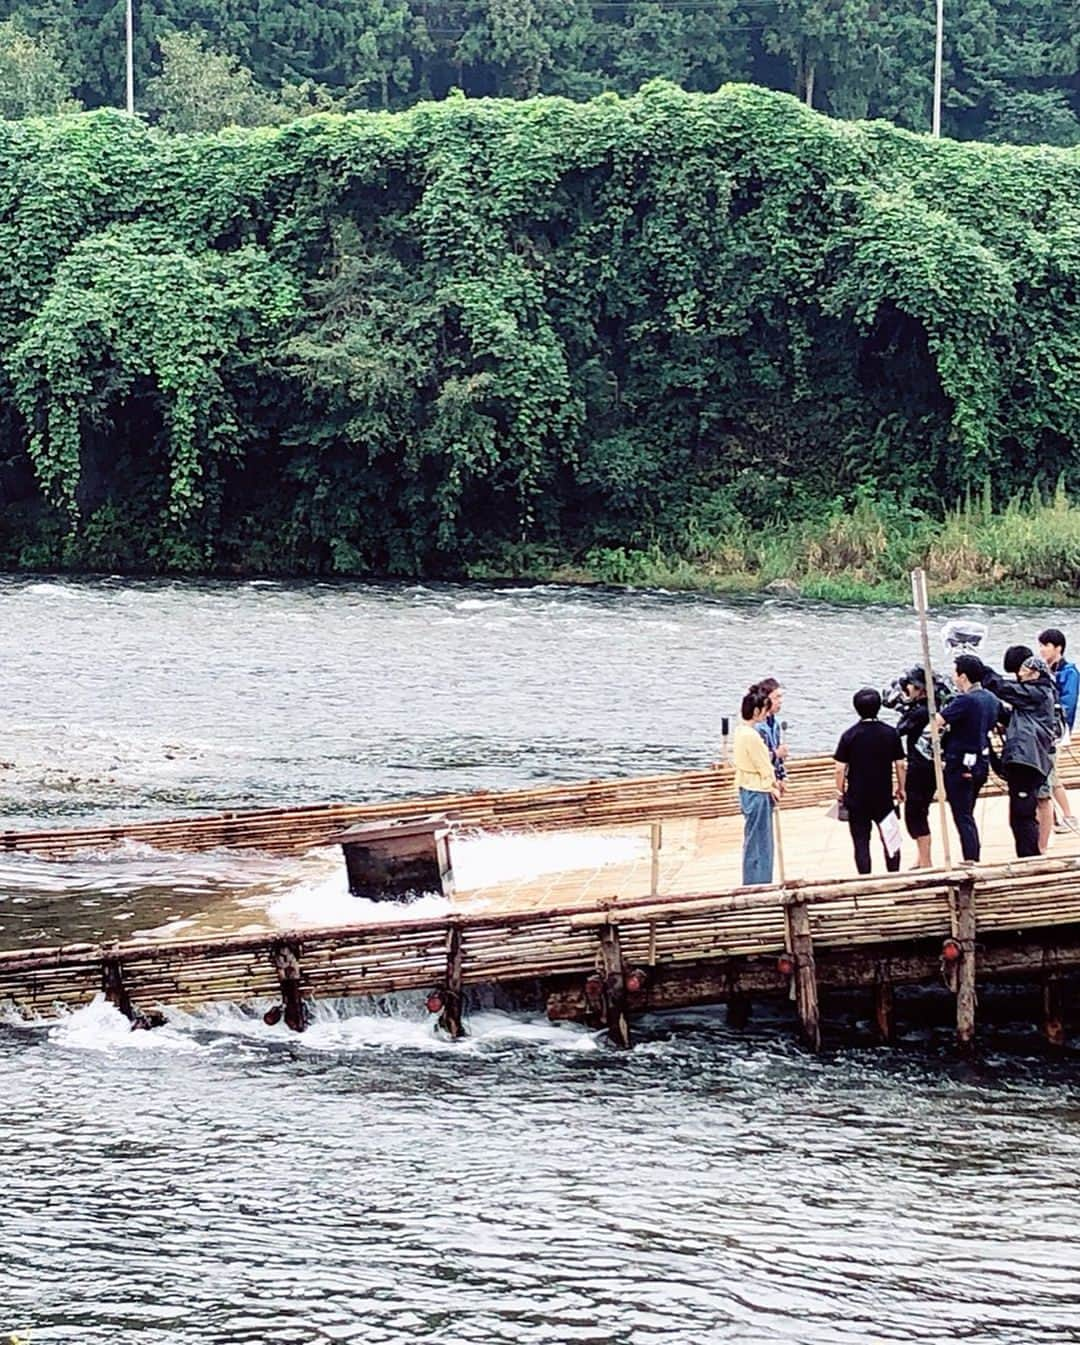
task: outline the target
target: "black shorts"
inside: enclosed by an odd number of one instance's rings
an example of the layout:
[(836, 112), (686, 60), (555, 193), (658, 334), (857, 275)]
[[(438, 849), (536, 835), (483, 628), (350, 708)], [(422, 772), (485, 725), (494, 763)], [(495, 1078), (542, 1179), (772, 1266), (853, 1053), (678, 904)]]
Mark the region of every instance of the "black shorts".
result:
[(929, 808), (936, 795), (936, 782), (933, 764), (921, 758), (918, 763), (909, 758), (905, 789), (904, 821), (907, 831), (914, 840), (930, 835)]

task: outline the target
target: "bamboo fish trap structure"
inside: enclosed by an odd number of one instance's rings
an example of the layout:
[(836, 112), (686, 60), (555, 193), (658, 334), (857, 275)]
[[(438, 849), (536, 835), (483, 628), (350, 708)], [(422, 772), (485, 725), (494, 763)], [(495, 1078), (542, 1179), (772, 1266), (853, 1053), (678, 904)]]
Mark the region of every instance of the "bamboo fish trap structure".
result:
[[(802, 1039), (814, 1050), (821, 1044), (820, 989), (865, 987), (873, 995), (873, 1019), (883, 1040), (894, 1035), (894, 987), (945, 981), (956, 997), (957, 1040), (969, 1045), (975, 1031), (976, 977), (1034, 979), (1043, 987), (1043, 1028), (1049, 1041), (1064, 1042), (1063, 985), (1069, 971), (1080, 967), (1080, 855), (855, 878), (803, 878), (764, 888), (723, 887), (658, 895), (655, 875), (649, 892), (614, 898), (611, 886), (592, 898), (567, 878), (546, 905), (520, 910), (511, 897), (494, 910), (464, 909), (428, 919), (410, 918), (407, 906), (389, 919), (322, 927), (0, 951), (0, 1000), (26, 1016), (47, 1016), (82, 1006), (102, 994), (138, 1025), (151, 1025), (176, 1008), (189, 1010), (220, 1002), (252, 1005), (302, 1031), (316, 1000), (419, 993), (452, 1037), (465, 1033), (467, 998), (476, 987), (504, 987), (521, 1005), (542, 1006), (551, 1018), (603, 1025), (616, 1043), (629, 1044), (631, 1018), (642, 1011), (726, 1002), (732, 1021), (741, 1022), (751, 996), (775, 992), (793, 1001)], [(485, 831), (583, 831), (650, 825), (655, 837), (662, 819), (728, 819), (738, 810), (729, 766), (678, 774), (376, 803), (242, 811), (126, 826), (3, 833), (3, 849), (55, 859), (133, 841), (173, 852), (240, 846), (284, 855), (327, 844), (349, 827), (442, 815), (457, 827)], [(831, 757), (792, 761), (784, 809), (809, 811), (835, 796)], [(1069, 758), (1060, 769), (1066, 784), (1080, 784), (1080, 766)], [(811, 812), (803, 824), (814, 833), (822, 824)]]
[(873, 993), (874, 1019), (883, 1040), (894, 1032), (893, 988), (943, 979), (955, 995), (957, 1041), (969, 1046), (975, 1031), (976, 978), (1035, 978), (1043, 988), (1044, 1029), (1050, 1042), (1064, 1042), (1062, 987), (1064, 974), (1080, 965), (1080, 860), (1079, 856), (968, 868), (637, 899), (487, 915), (481, 912), (201, 939), (145, 940), (0, 953), (0, 999), (26, 1015), (50, 1015), (84, 1005), (102, 993), (138, 1026), (153, 1026), (173, 1008), (191, 1009), (222, 1002), (253, 1005), (303, 1031), (313, 1000), (419, 992), (451, 1038), (465, 1034), (467, 998), (472, 987), (508, 986), (524, 1003), (543, 1004), (551, 1018), (603, 1025), (618, 1045), (629, 1045), (631, 1017), (643, 1011), (725, 1001), (737, 1022), (751, 995), (778, 991), (794, 1000), (801, 1037), (812, 1050), (821, 1046), (820, 989), (866, 987)]

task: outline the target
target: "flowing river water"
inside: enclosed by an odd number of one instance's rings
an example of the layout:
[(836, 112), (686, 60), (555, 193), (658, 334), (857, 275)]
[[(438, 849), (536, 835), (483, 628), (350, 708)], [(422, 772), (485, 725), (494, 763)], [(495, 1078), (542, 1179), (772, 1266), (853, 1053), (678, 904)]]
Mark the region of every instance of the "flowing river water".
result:
[[(1026, 1021), (989, 1033), (973, 1062), (953, 1059), (932, 1027), (912, 1027), (896, 1050), (875, 1050), (840, 1032), (821, 1059), (799, 1053), (779, 1010), (735, 1034), (714, 1011), (658, 1015), (641, 1024), (641, 1045), (620, 1055), (590, 1031), (487, 1008), (472, 1013), (468, 1042), (442, 1044), (417, 1003), (324, 1004), (302, 1039), (233, 1006), (179, 1017), (154, 1033), (133, 1033), (110, 1007), (97, 1003), (58, 1022), (0, 1021), (0, 1341), (12, 1332), (35, 1345), (312, 1345), (328, 1341), (644, 1345), (947, 1341), (1028, 1345), (1080, 1339), (1080, 1064), (1044, 1058)], [(881, 684), (917, 657), (913, 618), (897, 609), (537, 588), (165, 583), (0, 579), (6, 711), (0, 777), (4, 827), (68, 825), (260, 804), (368, 798), (685, 768), (716, 759), (720, 724), (749, 680), (773, 670), (789, 688), (785, 714), (794, 751), (831, 750), (859, 684)], [(22, 855), (0, 857), (0, 948), (184, 929), (223, 910), (233, 928), (250, 901), (337, 920), (349, 902), (338, 862), (239, 855), (167, 856), (125, 849), (53, 864)], [(983, 611), (994, 653), (1068, 613)], [(535, 847), (499, 862), (536, 864)]]

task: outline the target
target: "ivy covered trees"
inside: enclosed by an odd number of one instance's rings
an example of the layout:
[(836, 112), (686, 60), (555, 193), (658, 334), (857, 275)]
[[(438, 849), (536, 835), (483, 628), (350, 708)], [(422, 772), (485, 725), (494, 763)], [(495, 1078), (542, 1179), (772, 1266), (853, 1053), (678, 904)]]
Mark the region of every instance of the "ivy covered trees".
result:
[[(930, 126), (935, 16), (934, 0), (607, 0), (596, 5), (589, 0), (137, 0), (136, 67), (139, 106), (179, 125), (185, 120), (185, 90), (194, 90), (205, 123), (274, 121), (282, 104), (301, 110), (333, 99), (340, 110), (403, 108), (460, 87), (470, 96), (530, 97), (549, 93), (583, 100), (609, 90), (630, 94), (649, 79), (663, 78), (690, 90), (711, 91), (728, 81), (748, 81), (789, 92), (816, 109), (844, 118), (883, 117), (912, 130)], [(944, 133), (957, 138), (1066, 145), (1080, 142), (1080, 0), (946, 0)], [(49, 58), (60, 62), (73, 95), (89, 107), (123, 104), (124, 4), (109, 0), (0, 0), (0, 20), (11, 15)], [(214, 53), (186, 66), (184, 83), (172, 78), (185, 53), (168, 45), (177, 32)]]
[(487, 562), (708, 537), (736, 518), (760, 525), (872, 490), (902, 508), (936, 508), (988, 490), (994, 499), (1080, 477), (1080, 382), (1074, 348), (1080, 317), (1080, 157), (1068, 151), (935, 143), (883, 125), (826, 121), (791, 96), (734, 86), (707, 96), (656, 83), (631, 99), (475, 101), (458, 96), (398, 114), (315, 115), (280, 126), (174, 138), (111, 111), (0, 126), (0, 560), (7, 564), (81, 563), (119, 568), (267, 568), (295, 572), (452, 573)]

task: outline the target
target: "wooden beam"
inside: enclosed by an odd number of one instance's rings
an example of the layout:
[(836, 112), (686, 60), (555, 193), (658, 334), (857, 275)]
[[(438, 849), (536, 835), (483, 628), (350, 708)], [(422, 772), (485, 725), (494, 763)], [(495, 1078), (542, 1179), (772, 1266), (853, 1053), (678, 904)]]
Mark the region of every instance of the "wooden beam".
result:
[(128, 992), (124, 978), (122, 961), (118, 956), (112, 955), (102, 959), (102, 988), (107, 1002), (111, 1003), (131, 1022), (133, 1030), (148, 1030), (165, 1024), (166, 1020), (165, 1015), (157, 1010), (144, 1012), (135, 1007)]
[(444, 995), (444, 1005), (439, 1021), (439, 1026), (454, 1040), (462, 1039), (466, 1035), (462, 1019), (462, 975), (463, 959), (461, 927), (455, 923), (448, 931), (447, 940), (447, 958), (446, 985)]
[[(649, 982), (649, 1010), (662, 1011), (699, 1005), (728, 1003), (732, 982), (727, 964), (700, 962), (657, 966)], [(1044, 975), (1045, 943), (1007, 938), (988, 943), (984, 937), (979, 949), (979, 980), (1039, 980)], [(882, 958), (873, 950), (815, 950), (816, 981), (819, 987), (841, 990), (860, 988), (873, 990), (878, 983)], [(887, 961), (890, 985), (940, 985), (940, 944), (932, 939), (921, 946), (895, 945), (890, 951)], [(553, 1020), (590, 1021), (589, 1007), (578, 976), (548, 979), (546, 1000), (548, 1014)], [(742, 958), (737, 984), (740, 993), (781, 996), (788, 991), (789, 979), (778, 971), (775, 957)], [(1074, 930), (1054, 950), (1057, 971), (1080, 970), (1080, 930)]]
[(878, 961), (875, 971), (874, 992), (874, 1012), (875, 1028), (879, 1041), (890, 1045), (895, 1039), (895, 1002), (894, 987), (890, 976), (888, 960)]
[(604, 985), (604, 1016), (610, 1038), (615, 1045), (621, 1048), (629, 1047), (630, 1043), (624, 971), (618, 925), (609, 924), (600, 931), (599, 956)]
[(973, 882), (969, 881), (958, 886), (956, 890), (956, 918), (957, 938), (960, 944), (961, 954), (957, 971), (957, 1043), (963, 1049), (969, 1049), (974, 1042), (976, 1007), (976, 919)]
[(1048, 1045), (1056, 1049), (1063, 1048), (1066, 1044), (1064, 994), (1063, 980), (1054, 950), (1048, 947), (1044, 952), (1044, 966), (1042, 986), (1042, 1028), (1044, 1037)]
[(106, 1001), (116, 1007), (120, 1013), (130, 1020), (134, 1019), (134, 1010), (124, 982), (121, 960), (115, 956), (109, 956), (102, 961), (102, 988)]
[(745, 1029), (749, 1020), (751, 1011), (751, 997), (742, 987), (740, 981), (741, 959), (733, 959), (728, 963), (726, 982), (727, 1023), (731, 1027), (740, 1031)]
[(819, 1052), (821, 1045), (820, 1019), (815, 961), (808, 908), (802, 903), (793, 903), (790, 907), (790, 923), (793, 953), (795, 958), (795, 1001), (803, 1043), (810, 1051)]
[(299, 962), (299, 948), (286, 943), (279, 943), (273, 948), (272, 961), (279, 979), (286, 1025), (293, 1031), (303, 1032), (307, 1026), (308, 1018), (307, 1006), (301, 992), (301, 972)]

